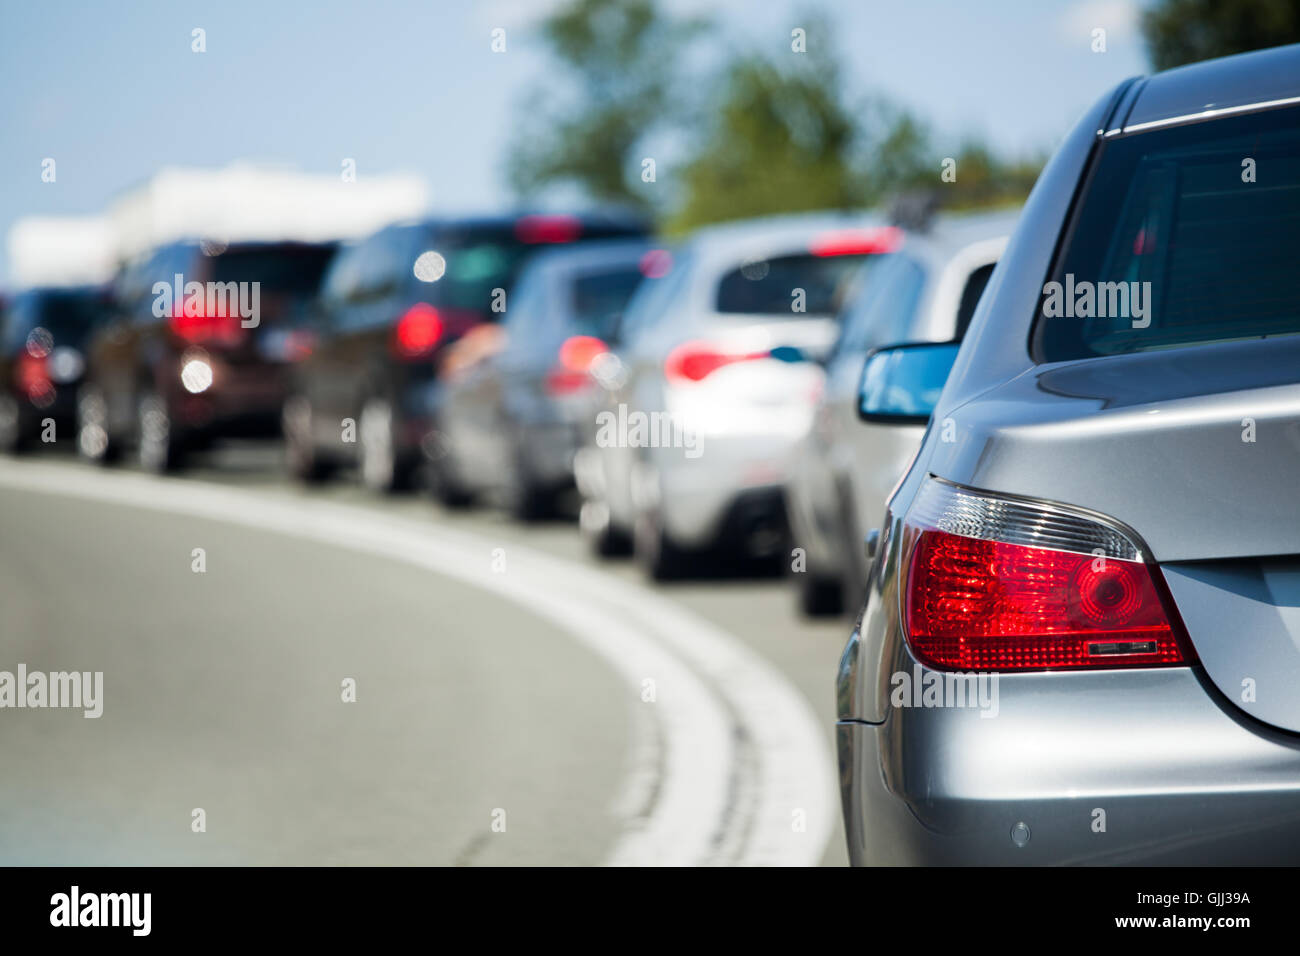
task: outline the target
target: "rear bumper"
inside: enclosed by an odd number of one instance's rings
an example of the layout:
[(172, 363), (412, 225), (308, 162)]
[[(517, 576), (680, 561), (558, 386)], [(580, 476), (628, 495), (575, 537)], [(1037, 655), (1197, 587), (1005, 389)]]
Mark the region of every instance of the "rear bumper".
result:
[(689, 457), (679, 448), (652, 449), (653, 470), (659, 481), (658, 501), (666, 530), (675, 543), (683, 547), (700, 548), (712, 545), (734, 532), (735, 523), (745, 519), (735, 513), (761, 510), (785, 522), (784, 488), (790, 473), (790, 457), (797, 440), (761, 435), (735, 438), (708, 437), (702, 444), (697, 457)]
[(231, 364), (214, 357), (211, 361), (213, 372), (211, 386), (199, 393), (190, 393), (181, 386), (179, 379), (168, 382), (167, 396), (174, 428), (186, 434), (216, 437), (233, 436), (271, 436), (279, 433), (281, 412), (286, 393), (287, 367), (276, 364)]
[(850, 859), (857, 865), (1025, 865), (1062, 864), (1247, 865), (1300, 863), (1300, 740), (1229, 714), (1206, 690), (1204, 678), (1190, 667), (1139, 671), (1000, 676), (996, 716), (984, 717), (978, 707), (891, 705), (882, 724), (842, 720), (836, 725), (842, 799)]

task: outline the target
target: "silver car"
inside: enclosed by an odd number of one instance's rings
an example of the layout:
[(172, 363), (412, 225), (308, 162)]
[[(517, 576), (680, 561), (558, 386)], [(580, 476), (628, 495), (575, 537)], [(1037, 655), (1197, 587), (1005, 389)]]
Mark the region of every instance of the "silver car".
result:
[(849, 853), (856, 864), (1300, 863), (1300, 270), (1300, 46), (1216, 60), (1124, 83), (1100, 100), (1073, 130), (1040, 177), (952, 365), (951, 346), (925, 344), (876, 352), (865, 367), (859, 409), (869, 419), (934, 412), (919, 454), (889, 505), (870, 578), (868, 604), (844, 653), (838, 676), (838, 748)]
[(534, 256), (521, 273), (495, 349), (463, 367), (445, 370), (440, 418), (442, 429), (436, 468), (444, 491), (450, 485), (460, 496), (495, 495), (520, 520), (533, 520), (554, 514), (560, 495), (573, 484), (573, 454), (592, 411), (598, 386), (591, 372), (618, 342), (618, 323), (629, 298), (643, 278), (643, 262), (653, 262), (656, 253), (645, 240), (629, 239), (566, 245)]
[(824, 356), (837, 337), (836, 315), (851, 278), (866, 257), (891, 250), (899, 232), (865, 217), (820, 214), (782, 217), (712, 227), (699, 231), (664, 263), (664, 274), (644, 282), (628, 308), (619, 368), (603, 370), (610, 399), (574, 469), (584, 500), (581, 523), (602, 552), (631, 537), (638, 559), (653, 578), (674, 578), (689, 569), (692, 556), (721, 544), (754, 556), (774, 558), (786, 541), (782, 490), (789, 473), (791, 454), (808, 428), (821, 370), (809, 358)]
[(1011, 212), (943, 216), (905, 231), (897, 252), (871, 260), (860, 292), (851, 299), (841, 320), (840, 336), (826, 364), (825, 386), (787, 488), (787, 504), (793, 547), (802, 549), (803, 562), (791, 565), (802, 611), (811, 615), (839, 613), (846, 607), (856, 612), (864, 593), (867, 565), (863, 546), (872, 528), (878, 528), (889, 495), (920, 446), (925, 420), (863, 423), (858, 414), (858, 386), (865, 358), (873, 350), (906, 342), (956, 342), (963, 336), (982, 292), (1019, 214)]

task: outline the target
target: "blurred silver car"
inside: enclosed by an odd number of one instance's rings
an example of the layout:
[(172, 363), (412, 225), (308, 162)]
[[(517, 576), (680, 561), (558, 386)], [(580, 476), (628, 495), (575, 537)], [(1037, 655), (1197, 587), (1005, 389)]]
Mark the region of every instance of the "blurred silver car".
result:
[(535, 256), (523, 270), (502, 327), (504, 334), (495, 350), (460, 368), (449, 368), (444, 374), (440, 419), (442, 440), (431, 454), (446, 498), (449, 485), (463, 498), (487, 494), (496, 495), (517, 519), (532, 520), (553, 514), (559, 496), (573, 485), (573, 457), (587, 421), (591, 420), (598, 386), (591, 373), (618, 343), (621, 314), (656, 253), (644, 239), (629, 239), (564, 246)]
[(858, 387), (865, 358), (872, 350), (906, 342), (960, 342), (986, 283), (1013, 227), (1019, 211), (943, 216), (904, 232), (900, 249), (869, 264), (862, 287), (845, 308), (839, 338), (827, 362), (825, 386), (786, 491), (792, 546), (803, 550), (803, 560), (792, 575), (805, 614), (838, 614), (845, 606), (856, 612), (864, 593), (867, 567), (863, 544), (883, 516), (887, 498), (919, 448), (926, 418), (864, 423), (858, 413)]
[(775, 557), (786, 541), (782, 488), (789, 473), (791, 453), (808, 428), (821, 371), (809, 358), (823, 356), (837, 338), (836, 315), (849, 282), (865, 258), (891, 250), (898, 241), (898, 230), (865, 217), (817, 214), (757, 220), (703, 229), (675, 252), (659, 277), (646, 281), (628, 308), (619, 367), (603, 370), (609, 398), (575, 467), (584, 502), (580, 523), (601, 551), (611, 551), (631, 536), (638, 559), (653, 578), (669, 578), (685, 572), (691, 556), (722, 543), (756, 556)]
[(1201, 63), (1122, 84), (1088, 110), (1039, 178), (952, 366), (949, 346), (924, 343), (875, 353), (865, 367), (860, 408), (870, 418), (935, 411), (918, 457), (890, 502), (862, 618), (843, 655), (838, 678), (838, 745), (848, 849), (854, 863), (1072, 863), (1249, 864), (1300, 863), (1300, 271), (1300, 45)]

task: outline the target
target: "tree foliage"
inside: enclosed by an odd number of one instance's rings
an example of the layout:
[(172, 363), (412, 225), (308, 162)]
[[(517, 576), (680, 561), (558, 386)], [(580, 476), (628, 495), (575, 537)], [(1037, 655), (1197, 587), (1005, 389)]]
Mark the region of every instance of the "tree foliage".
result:
[(1160, 0), (1142, 15), (1142, 27), (1154, 68), (1162, 70), (1202, 60), (1286, 44), (1300, 42), (1300, 3), (1295, 0)]
[[(672, 20), (659, 12), (653, 0), (576, 0), (546, 19), (540, 33), (555, 62), (556, 72), (547, 78), (544, 90), (527, 103), (509, 154), (506, 174), (515, 191), (528, 196), (557, 183), (577, 185), (594, 200), (634, 206), (647, 205), (646, 191), (636, 188), (637, 145), (675, 114), (682, 99), (676, 65), (704, 24), (696, 20)], [(566, 84), (573, 96), (563, 103)]]

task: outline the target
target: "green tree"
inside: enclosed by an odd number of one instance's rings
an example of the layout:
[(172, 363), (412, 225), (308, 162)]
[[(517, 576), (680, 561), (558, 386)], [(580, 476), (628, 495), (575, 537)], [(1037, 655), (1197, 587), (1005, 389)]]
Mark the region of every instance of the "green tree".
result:
[(826, 57), (796, 61), (801, 65), (782, 70), (764, 58), (751, 55), (734, 60), (727, 70), (709, 129), (678, 173), (683, 191), (682, 201), (671, 222), (672, 231), (684, 230), (701, 224), (760, 215), (861, 206), (868, 199), (863, 178), (853, 165), (858, 132), (853, 116), (842, 101), (839, 65)]
[[(659, 13), (653, 0), (576, 0), (549, 17), (539, 30), (556, 63), (559, 83), (550, 82), (526, 104), (507, 158), (507, 178), (516, 192), (527, 197), (556, 184), (574, 185), (592, 199), (644, 208), (648, 205), (648, 191), (641, 187), (638, 143), (679, 116), (686, 102), (680, 65), (692, 41), (705, 25), (700, 20), (676, 20)], [(567, 84), (569, 98), (560, 103)]]
[(1295, 0), (1160, 0), (1142, 15), (1142, 28), (1154, 67), (1162, 70), (1197, 61), (1291, 43), (1300, 42), (1300, 4)]

